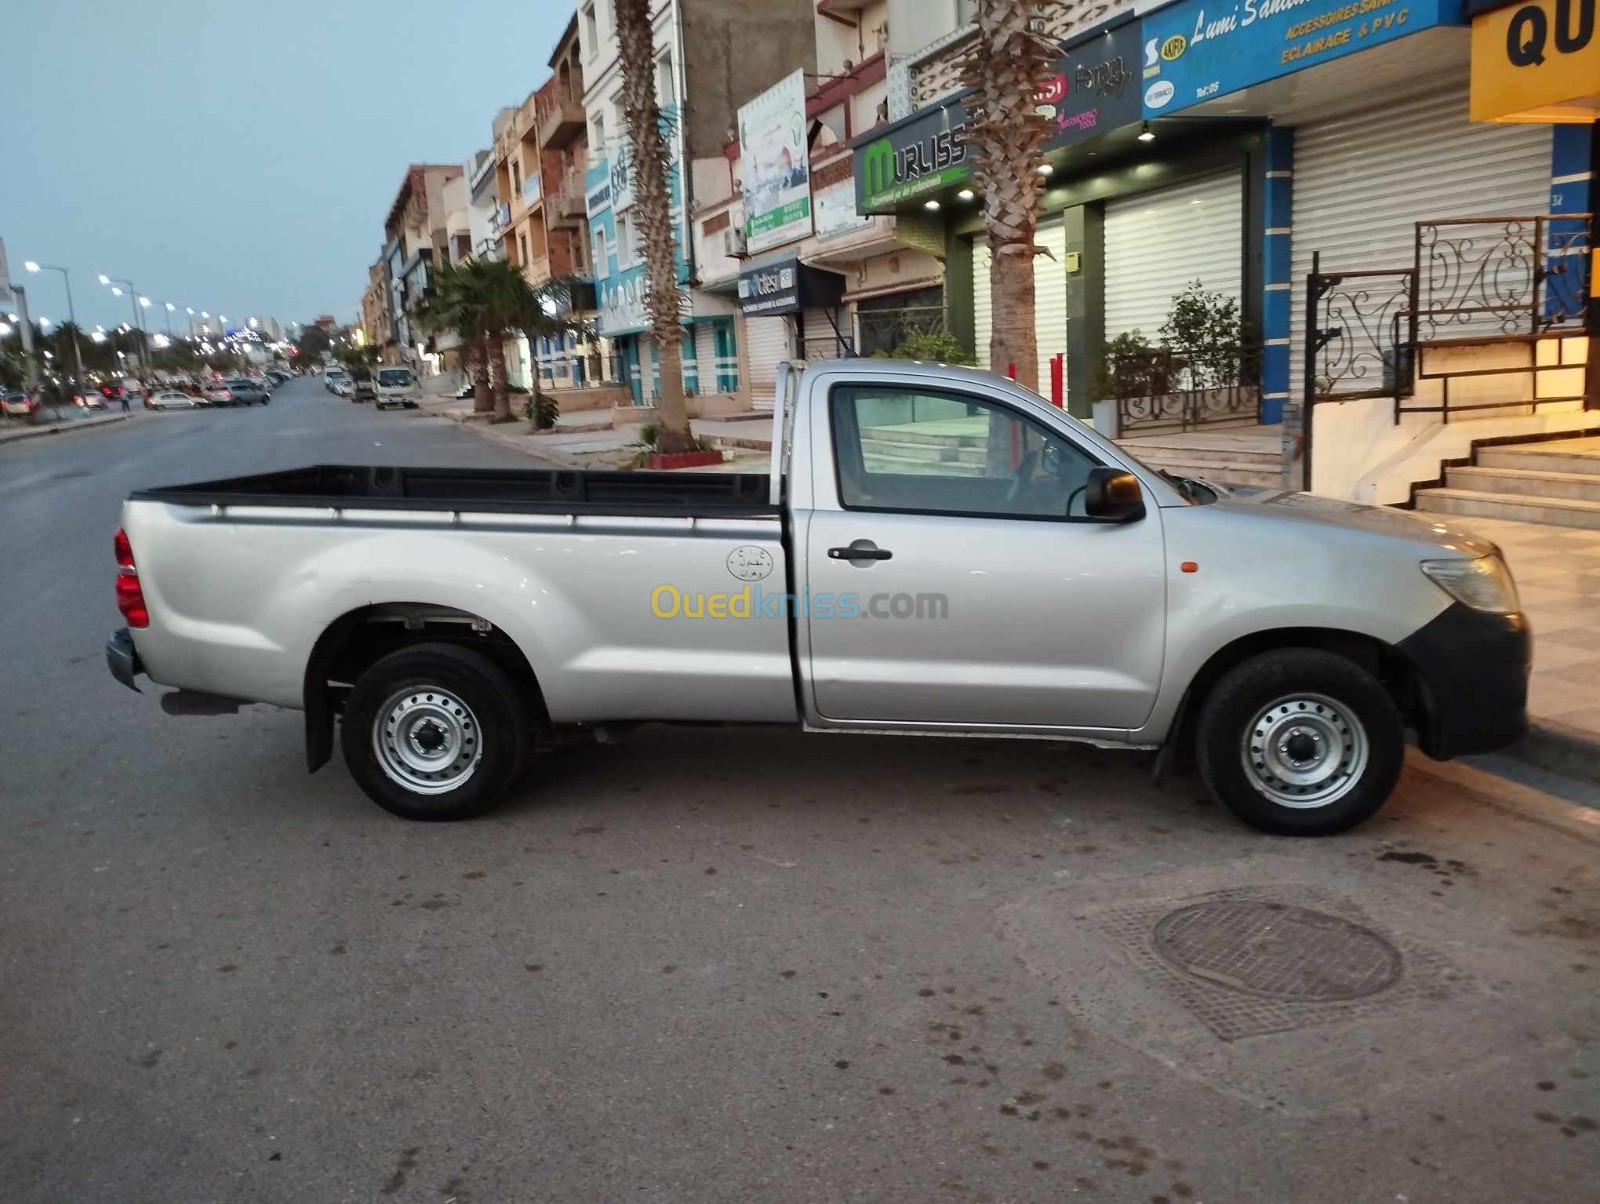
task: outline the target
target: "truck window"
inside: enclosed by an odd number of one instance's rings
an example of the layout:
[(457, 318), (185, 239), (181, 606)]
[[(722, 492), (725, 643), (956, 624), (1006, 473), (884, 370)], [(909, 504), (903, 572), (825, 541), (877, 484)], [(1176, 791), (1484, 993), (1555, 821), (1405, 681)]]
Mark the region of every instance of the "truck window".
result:
[(844, 508), (1028, 518), (1083, 517), (1083, 495), (1090, 471), (1098, 462), (1073, 443), (1004, 405), (962, 393), (873, 384), (835, 387), (830, 395), (830, 412), (841, 504)]

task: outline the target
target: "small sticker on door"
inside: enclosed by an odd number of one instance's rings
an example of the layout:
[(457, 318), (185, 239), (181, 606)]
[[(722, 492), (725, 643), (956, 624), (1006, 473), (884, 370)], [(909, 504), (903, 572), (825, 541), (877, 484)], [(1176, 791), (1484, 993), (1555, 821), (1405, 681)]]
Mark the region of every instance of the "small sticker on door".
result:
[(774, 561), (770, 552), (760, 546), (752, 545), (744, 545), (734, 549), (728, 556), (726, 562), (727, 568), (731, 575), (740, 580), (750, 582), (763, 580), (770, 576), (774, 567)]

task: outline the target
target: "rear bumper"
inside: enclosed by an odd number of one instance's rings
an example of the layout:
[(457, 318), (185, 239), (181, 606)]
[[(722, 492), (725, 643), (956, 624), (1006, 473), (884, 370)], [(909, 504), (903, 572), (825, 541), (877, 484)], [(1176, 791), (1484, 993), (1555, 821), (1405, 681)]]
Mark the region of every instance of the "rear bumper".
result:
[(144, 672), (128, 628), (120, 628), (108, 638), (106, 645), (107, 664), (112, 676), (118, 681), (136, 692), (141, 692), (135, 681), (136, 677)]
[(1425, 716), (1419, 720), (1419, 744), (1424, 752), (1437, 759), (1490, 752), (1508, 746), (1522, 737), (1527, 729), (1527, 688), (1531, 662), (1532, 633), (1524, 615), (1491, 615), (1456, 602), (1397, 646), (1416, 671), (1424, 697)]

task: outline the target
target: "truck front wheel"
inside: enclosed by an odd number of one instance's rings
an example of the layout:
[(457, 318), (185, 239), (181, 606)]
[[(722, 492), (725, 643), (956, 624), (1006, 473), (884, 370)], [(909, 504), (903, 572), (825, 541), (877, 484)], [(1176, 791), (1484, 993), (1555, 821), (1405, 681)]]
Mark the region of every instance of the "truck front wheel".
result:
[(1289, 648), (1260, 653), (1227, 671), (1207, 696), (1199, 717), (1196, 752), (1200, 775), (1210, 792), (1246, 824), (1273, 834), (1315, 836), (1342, 832), (1365, 820), (1385, 802), (1397, 782), (1404, 755), (1404, 724), (1392, 697), (1374, 676), (1348, 658), (1319, 649)]
[(497, 803), (522, 766), (530, 740), (527, 711), (514, 684), (495, 663), (473, 650), (436, 641), (400, 649), (379, 659), (358, 678), (346, 704), (340, 729), (346, 765), (366, 793), (382, 807), (407, 819), (435, 821), (465, 819), (481, 814)]

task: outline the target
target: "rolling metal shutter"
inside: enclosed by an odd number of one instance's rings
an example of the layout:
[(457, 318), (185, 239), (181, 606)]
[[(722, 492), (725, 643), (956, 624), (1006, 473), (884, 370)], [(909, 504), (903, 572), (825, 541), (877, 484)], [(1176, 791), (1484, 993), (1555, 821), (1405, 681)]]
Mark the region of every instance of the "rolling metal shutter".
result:
[(785, 316), (758, 316), (745, 318), (744, 326), (749, 392), (752, 409), (770, 412), (774, 406), (776, 367), (782, 361), (791, 357), (791, 334), (790, 319)]
[(1320, 250), (1323, 272), (1407, 268), (1414, 263), (1415, 222), (1437, 218), (1529, 216), (1549, 212), (1551, 132), (1549, 125), (1472, 123), (1468, 119), (1468, 92), (1465, 81), (1378, 108), (1295, 129), (1294, 154), (1289, 396), (1301, 396), (1305, 329), (1305, 284), (1315, 252)]
[[(1036, 256), (1034, 262), (1035, 329), (1038, 352), (1038, 381), (1040, 393), (1048, 398), (1050, 391), (1050, 359), (1067, 351), (1067, 281), (1065, 269), (1065, 228), (1062, 221), (1040, 223), (1035, 242), (1049, 249), (1052, 257)], [(989, 345), (992, 334), (992, 320), (990, 272), (991, 256), (986, 238), (978, 237), (973, 248), (974, 314), (974, 348), (979, 367), (989, 367)], [(1004, 375), (1006, 365), (996, 365), (992, 369)]]
[(1105, 336), (1108, 341), (1123, 333), (1137, 330), (1152, 343), (1157, 343), (1175, 295), (1196, 279), (1207, 289), (1237, 299), (1241, 296), (1244, 246), (1242, 175), (1236, 170), (1169, 188), (1107, 203), (1104, 214)]
[(719, 392), (715, 360), (715, 328), (712, 322), (696, 322), (693, 327), (693, 342), (699, 394), (703, 396)]
[(833, 312), (833, 323), (829, 319), (829, 311), (819, 308), (805, 309), (802, 313), (804, 341), (803, 356), (807, 361), (815, 361), (842, 358), (846, 353), (833, 324), (837, 323), (840, 331), (847, 335), (848, 312), (842, 307)]

